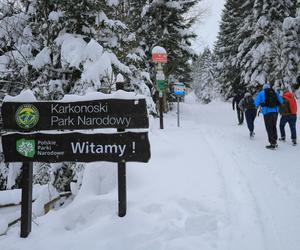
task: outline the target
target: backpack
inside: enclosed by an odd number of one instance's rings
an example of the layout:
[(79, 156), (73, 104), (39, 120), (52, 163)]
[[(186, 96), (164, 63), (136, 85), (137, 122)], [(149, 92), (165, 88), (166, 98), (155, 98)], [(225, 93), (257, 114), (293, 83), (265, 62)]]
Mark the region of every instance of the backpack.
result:
[(265, 102), (263, 106), (264, 106), (268, 107), (273, 108), (280, 105), (280, 104), (277, 97), (276, 92), (271, 88), (267, 88), (269, 89), (265, 89)]
[(245, 96), (244, 103), (244, 108), (247, 110), (252, 109), (256, 109), (253, 98), (251, 96), (247, 96), (246, 98)]
[(283, 104), (280, 104), (279, 108), (279, 112), (282, 116), (283, 115), (291, 114), (291, 110), (289, 101), (285, 99), (283, 99)]

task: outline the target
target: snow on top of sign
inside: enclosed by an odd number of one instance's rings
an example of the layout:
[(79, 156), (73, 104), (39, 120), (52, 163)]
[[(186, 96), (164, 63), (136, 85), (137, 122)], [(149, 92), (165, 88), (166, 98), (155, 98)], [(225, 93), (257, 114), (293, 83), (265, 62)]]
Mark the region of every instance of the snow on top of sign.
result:
[(159, 46), (155, 46), (152, 50), (152, 54), (167, 54), (166, 50), (162, 47)]
[[(144, 95), (135, 94), (134, 92), (128, 92), (121, 90), (119, 90), (111, 94), (106, 94), (99, 92), (93, 91), (95, 92), (89, 92), (84, 95), (65, 95), (62, 100), (58, 101), (61, 102), (66, 102), (87, 101), (91, 100), (108, 99), (139, 99), (145, 99)], [(12, 96), (6, 95), (3, 101), (4, 102), (37, 102), (37, 100), (34, 95), (34, 93), (30, 90), (25, 90), (18, 95), (16, 96)]]
[(37, 101), (36, 97), (35, 97), (33, 92), (31, 90), (27, 89), (27, 90), (22, 91), (19, 95), (15, 96), (6, 95), (3, 100), (3, 102), (33, 102)]
[[(101, 134), (116, 134), (116, 129), (114, 128), (101, 128), (97, 129), (76, 129), (76, 131), (72, 131), (68, 130), (59, 131), (59, 134), (74, 134), (78, 133), (83, 134), (89, 134), (87, 135), (96, 134), (94, 135)], [(13, 134), (28, 135), (38, 134), (49, 135), (49, 134), (52, 135), (58, 134), (58, 131), (56, 130), (46, 130), (48, 131), (44, 131), (24, 132), (20, 132), (10, 131), (6, 132), (4, 136)], [(138, 133), (145, 133), (149, 132), (149, 128), (137, 128), (133, 129), (129, 128), (127, 129), (126, 127), (126, 131), (117, 133), (125, 133), (129, 132)], [(1, 195), (0, 198), (1, 199), (2, 199)]]
[(93, 100), (104, 99), (145, 99), (145, 96), (143, 95), (138, 95), (133, 92), (128, 92), (121, 90), (117, 90), (119, 91), (114, 92), (111, 94), (106, 94), (99, 92), (89, 92), (82, 96), (76, 95), (65, 95), (61, 102), (83, 101)]

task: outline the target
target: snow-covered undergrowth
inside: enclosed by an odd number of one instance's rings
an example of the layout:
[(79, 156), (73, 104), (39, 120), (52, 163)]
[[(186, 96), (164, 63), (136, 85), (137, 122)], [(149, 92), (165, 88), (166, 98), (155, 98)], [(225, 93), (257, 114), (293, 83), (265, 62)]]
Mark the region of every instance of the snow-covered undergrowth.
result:
[(262, 117), (256, 119), (256, 136), (254, 140), (249, 140), (246, 125), (238, 126), (235, 112), (231, 108), (230, 103), (214, 102), (208, 105), (202, 105), (195, 102), (191, 95), (181, 105), (181, 127), (177, 129), (176, 110), (165, 116), (165, 130), (159, 130), (159, 120), (151, 120), (150, 134), (152, 158), (148, 164), (134, 163), (127, 164), (127, 192), (128, 206), (127, 215), (123, 218), (117, 217), (117, 164), (101, 162), (87, 165), (81, 190), (71, 204), (36, 219), (31, 235), (25, 240), (19, 238), (19, 225), (12, 227), (5, 235), (0, 237), (0, 249), (11, 250), (15, 249), (30, 250), (61, 250), (65, 249), (80, 250), (84, 249), (95, 250), (101, 249), (108, 250), (213, 250), (296, 250), (300, 244), (299, 234), (300, 226), (300, 184), (299, 147), (293, 147), (289, 141), (279, 144), (278, 150), (268, 152), (264, 146), (268, 143)]

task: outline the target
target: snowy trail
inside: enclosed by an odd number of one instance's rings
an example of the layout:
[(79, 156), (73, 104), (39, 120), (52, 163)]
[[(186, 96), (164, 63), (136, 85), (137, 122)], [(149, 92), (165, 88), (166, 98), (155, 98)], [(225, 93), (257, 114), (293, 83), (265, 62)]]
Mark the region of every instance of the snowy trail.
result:
[(116, 175), (114, 165), (105, 163), (89, 164), (86, 169), (84, 186), (71, 204), (37, 219), (38, 226), (33, 225), (33, 232), (27, 240), (18, 239), (19, 227), (16, 226), (9, 230), (7, 235), (0, 237), (0, 249), (11, 250), (50, 250), (54, 249), (61, 250), (68, 248), (74, 250), (90, 249), (121, 250), (242, 250), (298, 250), (300, 226), (300, 180), (299, 153), (299, 147), (292, 147), (289, 143), (281, 144), (277, 151), (267, 151), (264, 147), (266, 140), (266, 134), (261, 116), (256, 122), (256, 137), (254, 141), (249, 140), (246, 126), (237, 126), (235, 114), (228, 103), (215, 102), (209, 105), (201, 105), (188, 98), (185, 103), (181, 103), (181, 127), (177, 129), (175, 110), (165, 116), (165, 130), (158, 130), (158, 120), (152, 121), (150, 137), (152, 156), (149, 164), (129, 163), (127, 169), (127, 181), (128, 211), (126, 217), (122, 218), (117, 217), (117, 193), (115, 179)]
[[(247, 213), (247, 206), (242, 207), (238, 206), (238, 213), (237, 218), (242, 219), (244, 209), (249, 220), (251, 217), (251, 209), (253, 216), (252, 223), (246, 222), (244, 225), (240, 224), (243, 220), (238, 220), (237, 227), (233, 232), (237, 238), (235, 245), (239, 241), (246, 243), (253, 242), (249, 245), (239, 246), (245, 249), (282, 249), (286, 249), (297, 250), (300, 243), (298, 235), (300, 228), (300, 214), (299, 177), (300, 177), (298, 160), (299, 148), (286, 144), (280, 144), (280, 149), (274, 152), (265, 150), (263, 145), (267, 142), (263, 123), (261, 118), (256, 121), (257, 129), (256, 139), (253, 142), (244, 136), (248, 134), (246, 127), (232, 127), (232, 121), (229, 119), (235, 119), (234, 115), (229, 116), (230, 105), (223, 105), (218, 107), (220, 120), (216, 119), (217, 115), (213, 113), (218, 109), (207, 110), (205, 114), (205, 123), (203, 123), (203, 111), (196, 112), (200, 115), (195, 119), (205, 131), (207, 140), (214, 150), (217, 159), (221, 159), (222, 163), (222, 171), (227, 184), (227, 188), (232, 187), (231, 192), (238, 200), (236, 202), (244, 202), (248, 196), (249, 208)], [(255, 232), (261, 230), (258, 240), (254, 241)], [(258, 243), (259, 238), (261, 239), (260, 247), (251, 245), (254, 242)], [(240, 193), (237, 188), (246, 191)], [(211, 118), (206, 113), (212, 113)], [(231, 246), (229, 249), (239, 249)], [(253, 231), (246, 230), (252, 227)], [(230, 212), (235, 212), (233, 207)], [(237, 181), (236, 185), (233, 184)]]
[[(255, 198), (252, 193), (247, 182), (240, 172), (239, 167), (240, 165), (229, 155), (225, 155), (223, 149), (215, 145), (216, 140), (206, 139), (208, 144), (215, 153), (217, 159), (219, 159), (218, 166), (225, 183), (227, 203), (227, 207), (229, 214), (231, 224), (230, 227), (230, 239), (228, 243), (229, 245), (228, 249), (240, 249), (249, 250), (253, 249), (262, 250), (266, 249), (265, 247), (263, 223), (262, 223)], [(218, 153), (216, 153), (221, 151), (222, 156)], [(219, 160), (222, 159), (222, 162)]]

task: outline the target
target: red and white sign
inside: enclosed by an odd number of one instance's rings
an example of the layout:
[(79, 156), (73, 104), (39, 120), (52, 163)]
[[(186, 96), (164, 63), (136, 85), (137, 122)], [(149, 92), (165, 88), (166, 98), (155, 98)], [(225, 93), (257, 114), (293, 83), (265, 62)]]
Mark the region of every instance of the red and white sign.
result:
[(166, 63), (167, 61), (167, 54), (166, 50), (162, 47), (158, 46), (155, 46), (152, 50), (152, 61), (158, 63)]
[(152, 60), (153, 62), (162, 63), (166, 63), (167, 61), (167, 54), (152, 54)]

